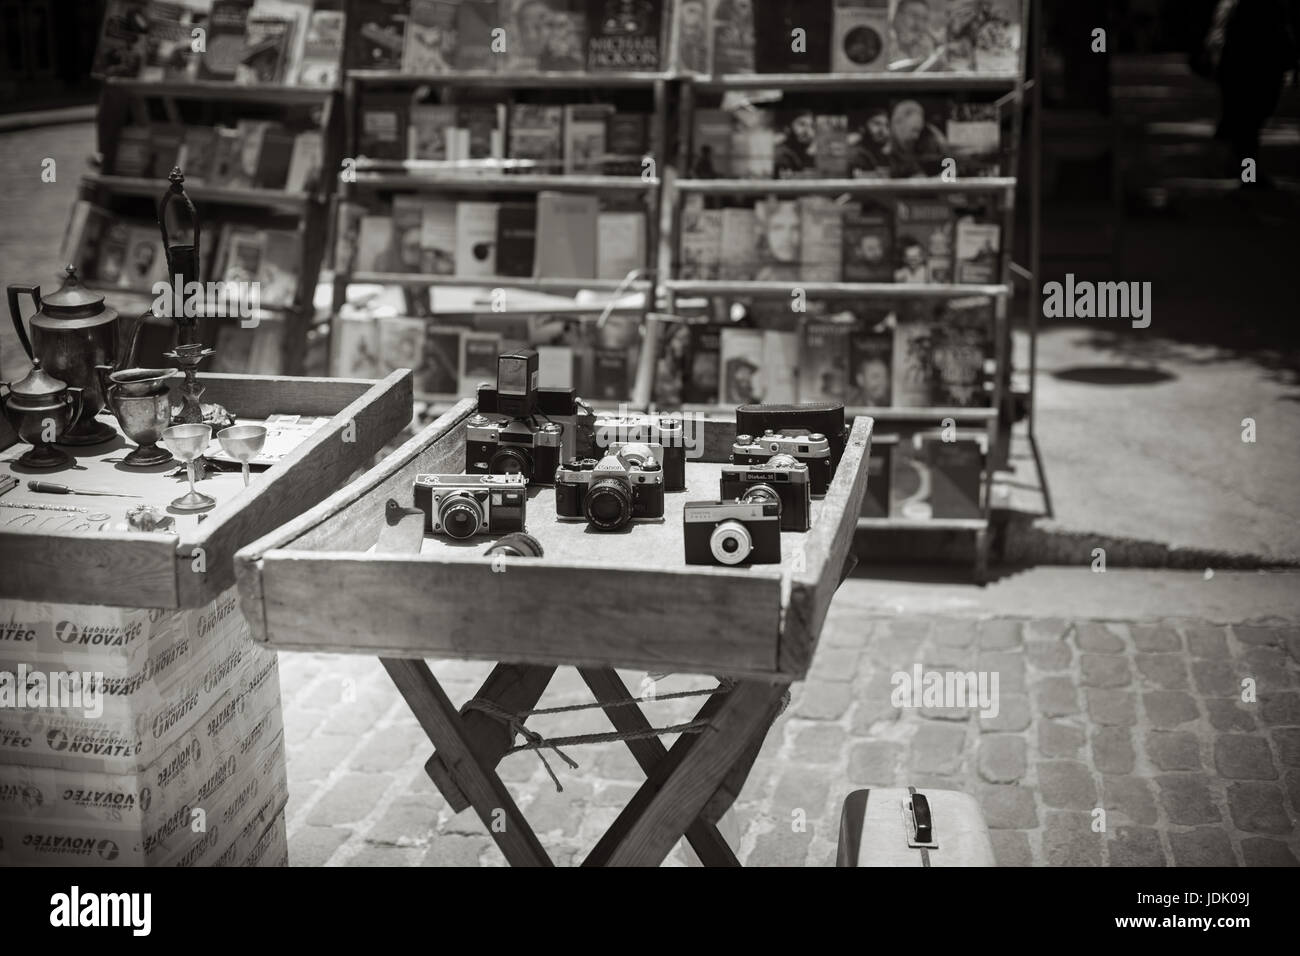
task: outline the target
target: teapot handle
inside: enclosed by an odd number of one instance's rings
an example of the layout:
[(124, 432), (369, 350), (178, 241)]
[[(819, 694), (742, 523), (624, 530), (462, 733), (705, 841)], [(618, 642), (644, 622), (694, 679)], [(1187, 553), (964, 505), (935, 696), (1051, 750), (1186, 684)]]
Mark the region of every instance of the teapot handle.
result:
[(30, 296), (34, 303), (36, 312), (40, 312), (43, 306), (39, 286), (32, 284), (12, 284), (7, 287), (7, 297), (9, 310), (18, 338), (31, 361), (35, 359), (34, 351), (23, 323), (19, 306), (19, 295), (26, 294)]
[(74, 409), (69, 419), (69, 428), (80, 419), (83, 405), (84, 391), (82, 387), (67, 387), (67, 401), (72, 403)]

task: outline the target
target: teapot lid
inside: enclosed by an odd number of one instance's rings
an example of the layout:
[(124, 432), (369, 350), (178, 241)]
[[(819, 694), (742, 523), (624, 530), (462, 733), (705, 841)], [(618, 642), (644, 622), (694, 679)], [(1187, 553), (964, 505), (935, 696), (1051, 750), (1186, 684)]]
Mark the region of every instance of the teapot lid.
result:
[(54, 377), (43, 369), (39, 358), (33, 360), (33, 367), (31, 371), (25, 378), (11, 386), (12, 393), (25, 399), (31, 399), (52, 398), (66, 391), (66, 383)]
[(96, 293), (82, 286), (75, 265), (69, 264), (65, 270), (65, 278), (59, 289), (47, 296), (42, 296), (42, 305), (45, 310), (60, 314), (74, 313), (78, 315), (89, 315), (104, 311), (104, 296)]

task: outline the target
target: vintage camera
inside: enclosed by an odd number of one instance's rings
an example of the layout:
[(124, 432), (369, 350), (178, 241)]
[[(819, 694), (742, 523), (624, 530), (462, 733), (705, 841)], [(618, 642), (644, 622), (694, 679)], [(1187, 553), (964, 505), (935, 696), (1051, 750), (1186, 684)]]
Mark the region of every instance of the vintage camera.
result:
[(557, 515), (562, 518), (586, 518), (593, 528), (604, 531), (616, 531), (635, 519), (662, 518), (664, 511), (664, 478), (661, 466), (649, 447), (639, 443), (628, 443), (599, 459), (576, 459), (558, 468), (555, 477), (555, 495)]
[(808, 467), (811, 495), (822, 496), (826, 494), (833, 472), (829, 444), (825, 436), (820, 433), (810, 433), (798, 428), (788, 428), (777, 431), (769, 429), (760, 436), (738, 434), (732, 448), (731, 461), (737, 464), (762, 464), (777, 455), (788, 455)]
[(466, 424), (466, 471), (472, 474), (522, 475), (527, 483), (542, 485), (549, 484), (562, 457), (563, 430), (559, 424), (547, 423), (537, 426), (523, 420), (491, 419), (481, 414), (470, 416)]
[(809, 402), (793, 404), (746, 404), (736, 407), (736, 434), (760, 435), (769, 429), (780, 433), (787, 429), (801, 429), (826, 436), (829, 443), (832, 475), (837, 467), (845, 449), (849, 430), (846, 423), (845, 408), (841, 402)]
[(682, 420), (672, 418), (646, 415), (597, 415), (593, 424), (595, 445), (598, 452), (609, 448), (618, 443), (637, 442), (651, 444), (660, 447), (659, 460), (663, 470), (665, 491), (685, 491), (685, 470), (686, 452)]
[(770, 564), (781, 562), (780, 532), (781, 506), (775, 501), (694, 501), (685, 503), (683, 516), (684, 528), (685, 559), (687, 564), (710, 564), (737, 565), (745, 562)]
[(414, 504), (425, 512), (425, 533), (439, 533), (462, 541), (478, 534), (501, 534), (522, 531), (525, 525), (527, 482), (521, 474), (461, 475), (420, 474), (416, 476), (414, 483)]
[(811, 501), (809, 468), (788, 455), (773, 456), (759, 464), (723, 465), (720, 479), (720, 497), (725, 500), (740, 500), (746, 502), (777, 501), (780, 507), (780, 529), (786, 531), (807, 531), (811, 524)]

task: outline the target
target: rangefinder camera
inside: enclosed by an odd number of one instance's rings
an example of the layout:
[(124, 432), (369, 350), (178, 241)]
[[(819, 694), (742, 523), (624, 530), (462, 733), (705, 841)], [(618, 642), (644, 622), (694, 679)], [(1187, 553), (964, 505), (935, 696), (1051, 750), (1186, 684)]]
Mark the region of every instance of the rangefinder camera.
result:
[(811, 499), (809, 470), (806, 465), (787, 455), (775, 455), (760, 464), (723, 465), (720, 479), (720, 497), (724, 500), (739, 500), (747, 502), (776, 501), (780, 507), (780, 529), (786, 531), (808, 531), (811, 523)]
[(424, 474), (416, 476), (414, 483), (414, 502), (425, 513), (425, 533), (442, 534), (454, 539), (463, 540), (479, 534), (502, 534), (522, 531), (525, 525), (527, 482), (521, 474), (481, 475), (445, 475)]
[(822, 496), (826, 494), (832, 475), (831, 450), (827, 439), (823, 434), (796, 428), (790, 428), (777, 431), (767, 429), (761, 437), (742, 434), (737, 435), (731, 454), (731, 461), (737, 464), (762, 464), (775, 455), (787, 455), (807, 466), (812, 496)]
[(772, 501), (694, 501), (685, 503), (683, 518), (684, 528), (685, 560), (687, 564), (708, 564), (737, 565), (743, 563), (779, 563), (781, 559), (780, 536), (780, 505)]
[(598, 453), (619, 443), (646, 443), (660, 448), (658, 457), (663, 470), (665, 491), (685, 491), (685, 447), (682, 421), (674, 418), (645, 415), (598, 415), (594, 422), (594, 442)]
[(480, 413), (470, 417), (466, 424), (466, 471), (471, 474), (522, 475), (528, 484), (545, 485), (550, 483), (561, 460), (563, 430), (561, 425), (554, 423), (534, 425), (527, 421), (516, 419), (490, 418)]
[(650, 448), (644, 444), (630, 443), (620, 447), (617, 453), (610, 453), (599, 459), (576, 459), (558, 468), (555, 477), (555, 495), (557, 514), (560, 518), (586, 518), (592, 528), (603, 531), (617, 531), (633, 520), (662, 518), (664, 511), (664, 480), (662, 468)]

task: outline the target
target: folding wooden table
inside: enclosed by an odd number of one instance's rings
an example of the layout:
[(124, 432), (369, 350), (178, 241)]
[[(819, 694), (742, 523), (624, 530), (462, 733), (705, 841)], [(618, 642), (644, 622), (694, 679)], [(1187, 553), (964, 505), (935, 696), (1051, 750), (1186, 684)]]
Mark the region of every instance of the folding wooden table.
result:
[[(528, 747), (541, 744), (526, 726), (526, 712), (536, 707), (558, 665), (575, 667), (648, 778), (584, 861), (584, 865), (658, 865), (684, 835), (706, 865), (738, 864), (715, 824), (737, 797), (790, 683), (805, 676), (831, 599), (846, 567), (865, 488), (871, 419), (857, 418), (827, 496), (813, 503), (813, 526), (807, 533), (782, 533), (782, 564), (732, 568), (684, 564), (681, 519), (684, 501), (717, 498), (719, 465), (726, 460), (735, 431), (734, 420), (707, 420), (688, 427), (687, 491), (665, 494), (665, 518), (607, 535), (556, 519), (552, 489), (530, 489), (526, 527), (546, 548), (542, 559), (487, 557), (487, 538), (460, 543), (429, 535), (417, 540), (418, 554), (379, 550), (389, 499), (410, 508), (415, 474), (463, 472), (465, 427), (475, 403), (465, 399), (361, 478), (235, 555), (241, 598), (254, 638), (278, 649), (377, 654), (436, 749), (425, 768), (455, 811), (473, 807), (510, 864), (551, 865), (549, 858), (495, 770), (520, 734)], [(717, 676), (719, 684), (669, 750), (654, 734), (614, 668)], [(424, 661), (428, 659), (478, 659), (498, 662), (476, 695), (458, 712)]]

